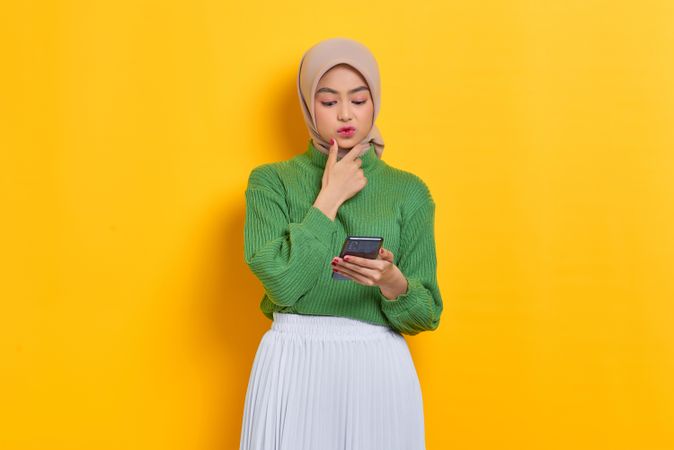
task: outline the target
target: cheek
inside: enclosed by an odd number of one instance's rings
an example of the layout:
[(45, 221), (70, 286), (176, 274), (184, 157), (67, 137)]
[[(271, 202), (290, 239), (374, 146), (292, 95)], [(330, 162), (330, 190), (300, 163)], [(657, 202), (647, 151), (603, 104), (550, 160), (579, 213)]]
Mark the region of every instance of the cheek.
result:
[(325, 111), (321, 106), (315, 106), (314, 112), (316, 121), (316, 124), (318, 128), (322, 128), (328, 121), (328, 116)]
[(371, 105), (370, 107), (363, 111), (362, 110), (361, 118), (362, 122), (370, 126), (373, 124), (374, 115), (374, 109)]
[(369, 102), (367, 103), (368, 107), (363, 109), (362, 113), (362, 117), (366, 120), (370, 120), (371, 121), (373, 117), (374, 109), (371, 101), (367, 101)]

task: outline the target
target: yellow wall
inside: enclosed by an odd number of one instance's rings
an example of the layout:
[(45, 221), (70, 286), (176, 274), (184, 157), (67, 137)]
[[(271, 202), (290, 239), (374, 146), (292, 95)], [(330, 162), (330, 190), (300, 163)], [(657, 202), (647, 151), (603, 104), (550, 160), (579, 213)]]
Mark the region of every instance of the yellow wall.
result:
[(339, 2), (119, 1), (10, 2), (0, 15), (0, 180), (1, 184), (0, 447), (4, 450), (235, 449), (238, 443), (245, 388), (257, 345), (270, 323), (257, 308), (263, 290), (243, 261), (244, 187), (251, 167), (304, 152), (307, 138), (293, 83), (300, 57), (309, 46), (324, 38), (343, 35), (369, 45), (380, 62), (383, 96), (379, 126), (386, 141), (385, 161), (420, 175), (429, 185), (437, 204), (438, 268), (445, 309), (439, 330), (408, 338), (423, 388), (428, 448), (472, 450), (672, 450), (674, 446), (674, 11), (672, 1), (439, 1), (432, 3)]

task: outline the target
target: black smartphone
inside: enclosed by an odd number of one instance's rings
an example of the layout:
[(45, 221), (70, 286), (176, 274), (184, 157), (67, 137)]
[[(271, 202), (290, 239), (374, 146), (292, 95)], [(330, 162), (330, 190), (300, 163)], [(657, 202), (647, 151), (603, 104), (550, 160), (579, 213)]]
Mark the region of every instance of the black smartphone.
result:
[[(383, 237), (373, 236), (347, 236), (344, 242), (339, 256), (342, 258), (346, 255), (351, 255), (371, 259), (377, 259), (379, 251), (383, 244)], [(332, 278), (336, 280), (349, 280), (351, 279), (333, 271)]]

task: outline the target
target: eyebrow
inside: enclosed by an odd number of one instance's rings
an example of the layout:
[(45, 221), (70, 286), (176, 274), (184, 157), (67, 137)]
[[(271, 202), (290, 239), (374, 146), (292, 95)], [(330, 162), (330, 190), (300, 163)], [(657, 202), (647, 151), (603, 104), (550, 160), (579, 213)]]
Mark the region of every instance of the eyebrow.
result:
[[(316, 91), (316, 95), (323, 92), (335, 94), (339, 93), (335, 90), (327, 87), (324, 87)], [(353, 89), (347, 92), (350, 94), (363, 90), (369, 90), (367, 86), (360, 86), (358, 87)]]

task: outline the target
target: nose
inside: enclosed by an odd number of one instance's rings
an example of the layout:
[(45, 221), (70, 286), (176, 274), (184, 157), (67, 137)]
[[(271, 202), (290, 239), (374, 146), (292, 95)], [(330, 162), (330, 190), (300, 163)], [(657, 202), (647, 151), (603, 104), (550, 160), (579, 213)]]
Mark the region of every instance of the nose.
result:
[(341, 105), (342, 105), (339, 111), (339, 120), (348, 120), (351, 116), (349, 107), (347, 102), (342, 102)]

